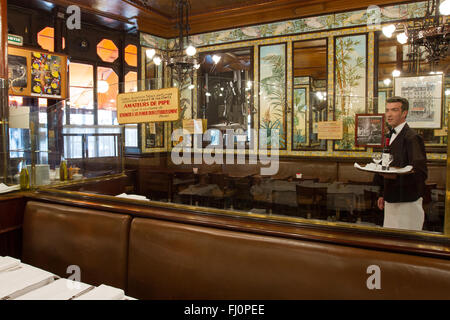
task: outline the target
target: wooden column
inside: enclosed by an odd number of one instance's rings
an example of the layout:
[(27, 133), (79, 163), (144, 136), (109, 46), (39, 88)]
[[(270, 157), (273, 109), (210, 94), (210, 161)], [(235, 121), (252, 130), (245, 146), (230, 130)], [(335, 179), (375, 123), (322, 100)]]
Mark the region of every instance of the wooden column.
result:
[(7, 47), (8, 24), (7, 23), (7, 0), (0, 0), (0, 129), (0, 181), (5, 182), (7, 178), (8, 144), (8, 122), (7, 124), (8, 116), (8, 82)]
[(1, 25), (0, 40), (0, 78), (7, 79), (8, 72), (7, 65), (7, 36), (8, 32), (7, 17), (7, 0), (0, 0), (0, 21)]

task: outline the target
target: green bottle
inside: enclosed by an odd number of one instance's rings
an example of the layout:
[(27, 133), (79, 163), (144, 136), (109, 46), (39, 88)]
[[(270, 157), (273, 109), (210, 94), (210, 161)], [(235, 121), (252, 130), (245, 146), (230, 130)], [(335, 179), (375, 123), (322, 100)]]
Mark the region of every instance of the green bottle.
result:
[(20, 174), (20, 189), (23, 190), (29, 190), (30, 188), (30, 177), (25, 161), (23, 161), (22, 164)]
[(62, 157), (60, 164), (60, 181), (66, 181), (68, 178), (68, 171), (67, 164), (66, 160)]

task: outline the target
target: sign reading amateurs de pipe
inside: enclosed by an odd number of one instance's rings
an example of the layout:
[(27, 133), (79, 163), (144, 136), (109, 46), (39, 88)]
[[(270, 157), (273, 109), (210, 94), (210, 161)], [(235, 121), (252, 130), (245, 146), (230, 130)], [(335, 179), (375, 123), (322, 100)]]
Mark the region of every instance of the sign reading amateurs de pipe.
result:
[(119, 94), (117, 98), (117, 116), (119, 124), (136, 123), (167, 121), (175, 121), (179, 119), (179, 88), (168, 88), (164, 89), (152, 90)]

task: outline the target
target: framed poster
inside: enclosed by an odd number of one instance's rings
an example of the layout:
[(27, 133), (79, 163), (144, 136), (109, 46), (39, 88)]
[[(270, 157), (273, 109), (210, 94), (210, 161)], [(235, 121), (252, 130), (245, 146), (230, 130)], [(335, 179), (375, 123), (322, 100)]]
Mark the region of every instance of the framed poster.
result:
[(50, 98), (62, 98), (62, 57), (49, 53), (38, 52), (34, 50), (31, 54), (31, 95), (36, 96)]
[(443, 83), (444, 79), (442, 73), (441, 75), (431, 75), (407, 77), (398, 77), (394, 78), (394, 95), (407, 98), (409, 102), (409, 111), (406, 119), (410, 127), (415, 128), (441, 128), (442, 110)]
[(384, 125), (384, 114), (356, 114), (355, 127), (355, 145), (362, 147), (383, 147)]
[(67, 96), (66, 89), (67, 59), (66, 55), (56, 54), (22, 47), (8, 46), (8, 63), (9, 95), (26, 96), (31, 96), (56, 99), (66, 99)]
[(30, 59), (28, 51), (9, 46), (8, 49), (8, 69), (9, 91), (9, 95), (24, 96), (30, 96), (30, 84), (31, 78), (29, 73), (30, 67)]

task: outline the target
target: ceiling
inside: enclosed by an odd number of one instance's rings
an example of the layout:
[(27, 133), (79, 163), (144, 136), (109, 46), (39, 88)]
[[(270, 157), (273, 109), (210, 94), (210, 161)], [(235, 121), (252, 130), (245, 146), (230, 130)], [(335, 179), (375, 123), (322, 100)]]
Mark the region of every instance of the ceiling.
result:
[[(397, 0), (361, 0), (357, 1), (349, 0), (190, 0), (191, 4), (190, 26), (192, 34), (214, 31), (243, 26), (323, 14), (327, 13), (366, 8), (370, 5), (384, 5), (405, 2)], [(136, 25), (140, 31), (167, 38), (176, 37), (175, 22), (175, 11), (172, 4), (172, 0), (44, 0), (8, 0), (8, 3), (26, 3), (26, 7), (33, 5), (51, 9), (55, 6), (66, 7), (74, 4), (79, 6), (83, 14), (88, 13), (101, 18), (100, 23), (113, 25), (119, 23), (131, 27)]]

